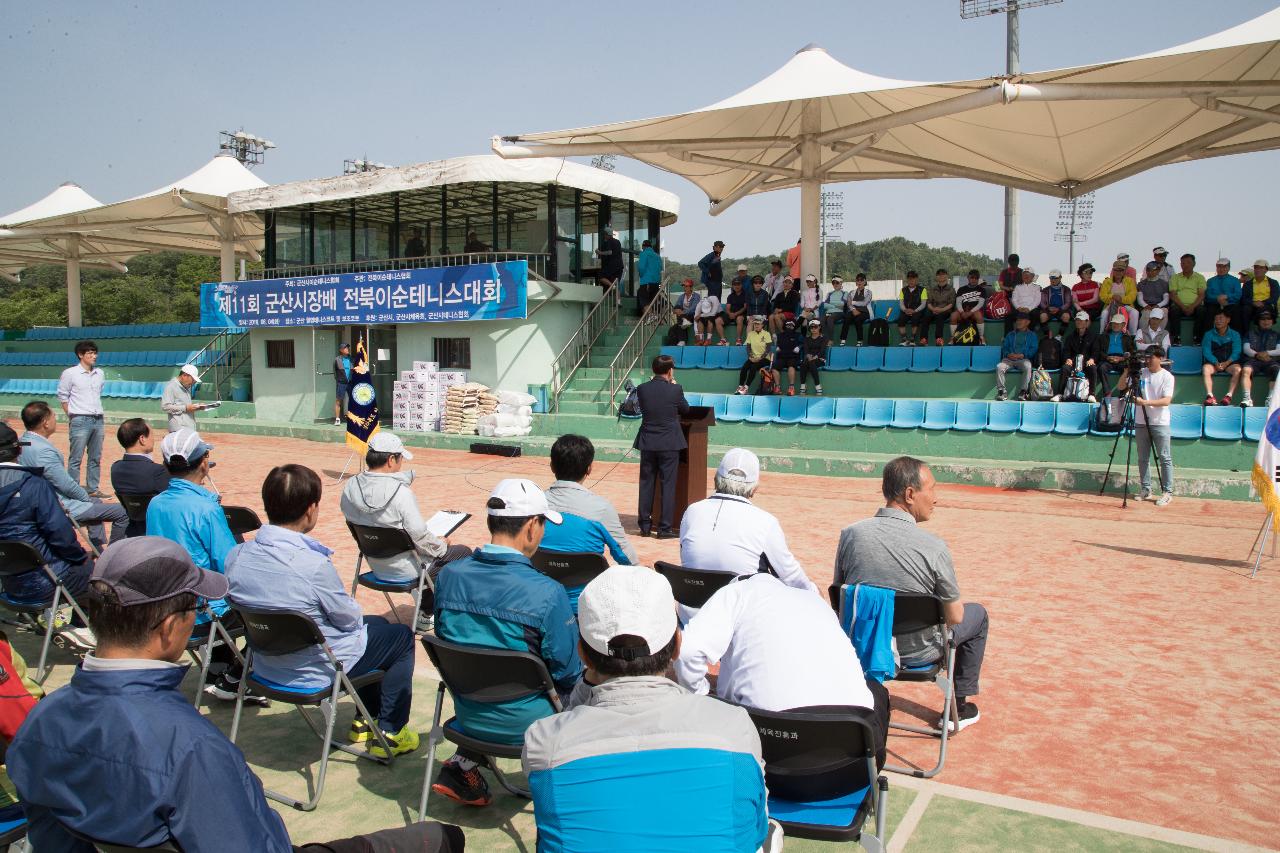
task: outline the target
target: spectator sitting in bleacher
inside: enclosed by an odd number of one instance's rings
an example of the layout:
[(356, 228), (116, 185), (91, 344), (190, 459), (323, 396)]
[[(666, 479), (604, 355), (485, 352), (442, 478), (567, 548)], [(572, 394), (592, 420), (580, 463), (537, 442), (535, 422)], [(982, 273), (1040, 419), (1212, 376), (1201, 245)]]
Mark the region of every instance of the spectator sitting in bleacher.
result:
[[(57, 495), (38, 470), (24, 467), (17, 461), (25, 444), (8, 424), (0, 422), (0, 540), (24, 542), (34, 548), (71, 594), (77, 598), (85, 592), (94, 563), (77, 538), (73, 525), (59, 505)], [(32, 571), (0, 577), (0, 583), (6, 596), (20, 603), (45, 604), (51, 601), (55, 589), (44, 571), (38, 568)], [(80, 648), (93, 648), (94, 638), (83, 624), (63, 629)]]
[(1108, 394), (1108, 376), (1112, 374), (1122, 374), (1129, 354), (1136, 352), (1136, 342), (1134, 337), (1126, 332), (1126, 315), (1118, 311), (1111, 315), (1107, 331), (1101, 335), (1098, 346), (1099, 379), (1102, 386), (1103, 396)]
[(934, 345), (943, 346), (945, 341), (951, 338), (947, 331), (947, 326), (956, 307), (957, 293), (946, 269), (938, 269), (935, 273), (935, 284), (929, 288), (926, 303), (926, 312), (924, 322), (924, 332), (920, 337), (919, 343), (923, 346), (928, 344), (928, 332), (931, 326), (934, 328)]
[[(952, 556), (944, 541), (918, 527), (932, 517), (936, 502), (936, 481), (929, 467), (919, 460), (904, 456), (885, 464), (881, 488), (887, 504), (873, 518), (854, 523), (841, 531), (835, 564), (834, 584), (869, 584), (901, 592), (933, 595), (942, 601), (946, 622), (951, 628), (956, 651), (953, 681), (960, 729), (979, 721), (978, 707), (967, 699), (977, 694), (988, 629), (988, 614), (981, 604), (961, 602)], [(931, 626), (918, 634), (894, 638), (903, 666), (936, 662), (943, 653), (942, 636)]]
[(43, 477), (54, 489), (62, 506), (74, 521), (87, 527), (90, 540), (100, 551), (105, 541), (103, 524), (111, 523), (110, 542), (114, 543), (127, 537), (128, 515), (121, 505), (92, 498), (67, 472), (63, 455), (48, 439), (57, 431), (57, 415), (44, 401), (32, 401), (22, 408), (21, 417), (26, 430), (21, 439), (25, 446), (20, 455), (20, 464), (41, 472)]
[(674, 672), (680, 684), (699, 695), (709, 694), (708, 668), (720, 664), (714, 692), (723, 700), (737, 705), (769, 711), (815, 712), (853, 706), (875, 711), (875, 741), (878, 766), (884, 763), (889, 713), (889, 693), (880, 681), (865, 676), (857, 653), (828, 603), (805, 590), (792, 588), (769, 574), (756, 574), (718, 589), (686, 624)]
[(618, 512), (609, 500), (592, 492), (582, 483), (592, 474), (595, 450), (589, 438), (579, 435), (567, 434), (559, 437), (552, 445), (549, 462), (555, 480), (545, 492), (549, 507), (563, 514), (568, 513), (598, 522), (620, 547), (625, 557), (616, 559), (620, 563), (634, 564), (638, 562), (637, 553), (621, 524)]
[[(1229, 326), (1229, 316), (1220, 311), (1213, 319), (1213, 328), (1206, 333), (1202, 340), (1202, 355), (1204, 362), (1202, 374), (1206, 394), (1204, 405), (1229, 405), (1240, 378), (1241, 367), (1239, 363), (1242, 350), (1242, 342), (1240, 334)], [(1226, 374), (1230, 376), (1228, 391), (1219, 401), (1213, 394), (1212, 380), (1214, 375)]]
[(1275, 390), (1275, 383), (1280, 374), (1280, 333), (1273, 327), (1274, 319), (1270, 312), (1261, 312), (1256, 316), (1257, 326), (1249, 331), (1247, 340), (1243, 346), (1243, 352), (1246, 359), (1242, 372), (1243, 394), (1241, 405), (1247, 407), (1254, 406), (1251, 394), (1252, 388), (1252, 378), (1255, 373), (1261, 375), (1270, 381), (1271, 389), (1264, 404), (1269, 409)]
[(1138, 352), (1144, 352), (1152, 346), (1157, 346), (1167, 353), (1169, 349), (1171, 337), (1165, 325), (1165, 309), (1157, 307), (1151, 309), (1144, 324), (1135, 339), (1135, 345)]
[(1001, 360), (996, 367), (997, 402), (1007, 400), (1006, 375), (1010, 369), (1020, 370), (1023, 374), (1023, 379), (1018, 396), (1020, 400), (1026, 400), (1031, 381), (1032, 367), (1039, 348), (1039, 342), (1036, 334), (1030, 330), (1030, 317), (1024, 310), (1014, 314), (1015, 326), (1005, 337), (1001, 347)]
[(1022, 271), (1023, 280), (1013, 288), (1013, 292), (1010, 298), (1012, 310), (1005, 320), (1005, 331), (1006, 335), (1013, 330), (1018, 314), (1025, 313), (1029, 319), (1028, 328), (1035, 330), (1039, 317), (1042, 295), (1041, 291), (1036, 281), (1037, 275), (1033, 268), (1025, 267)]
[(1095, 269), (1093, 265), (1086, 262), (1078, 267), (1077, 272), (1079, 281), (1071, 287), (1072, 304), (1076, 312), (1084, 311), (1091, 319), (1098, 319), (1103, 309), (1103, 301), (1101, 297), (1101, 285), (1093, 280)]
[[(438, 580), (436, 599), (436, 633), (442, 640), (469, 645), (531, 652), (543, 658), (559, 692), (568, 695), (582, 675), (582, 664), (576, 651), (577, 627), (565, 587), (533, 568), (529, 558), (539, 549), (546, 523), (561, 524), (561, 514), (549, 508), (545, 495), (533, 482), (521, 479), (504, 479), (496, 485), (487, 503), (487, 525), (493, 540), (470, 556), (447, 565)], [(477, 737), (513, 744), (522, 744), (527, 726), (550, 713), (544, 698), (535, 695), (515, 702), (483, 704), (455, 699), (455, 711), (460, 729)], [(479, 768), (487, 758), (462, 747), (443, 765), (431, 790), (465, 805), (485, 806), (492, 800)]]
[(663, 346), (684, 346), (688, 344), (689, 330), (692, 326), (692, 321), (684, 315), (680, 309), (676, 308), (672, 313), (671, 324), (666, 333), (663, 340)]
[(673, 303), (673, 309), (692, 325), (695, 321), (695, 313), (698, 303), (702, 298), (700, 294), (694, 291), (694, 283), (692, 279), (687, 278), (682, 281), (682, 292)]
[[(415, 472), (404, 469), (404, 461), (414, 458), (398, 436), (385, 430), (381, 430), (369, 439), (365, 459), (367, 470), (348, 479), (340, 497), (340, 507), (346, 522), (367, 526), (399, 529), (405, 531), (414, 544), (414, 549), (389, 558), (367, 557), (368, 567), (378, 579), (395, 582), (417, 581), (422, 571), (427, 571), (433, 582), (445, 564), (470, 554), (471, 549), (463, 545), (452, 545), (448, 540), (435, 536), (427, 527), (411, 489)], [(424, 589), (420, 609), (423, 614), (422, 630), (430, 630), (435, 606), (429, 586)]]
[[(700, 570), (749, 575), (764, 571), (774, 574), (788, 585), (815, 593), (819, 592), (788, 547), (785, 535), (777, 518), (751, 502), (759, 487), (760, 475), (759, 459), (752, 451), (742, 448), (733, 448), (724, 455), (715, 474), (715, 494), (689, 506), (682, 519), (680, 529), (680, 558), (683, 566)], [(686, 621), (691, 612), (682, 606), (681, 611)]]
[(1088, 384), (1088, 389), (1085, 399), (1081, 402), (1095, 402), (1094, 391), (1099, 382), (1099, 338), (1092, 328), (1091, 316), (1082, 310), (1077, 312), (1071, 331), (1065, 337), (1063, 343), (1063, 353), (1064, 365), (1059, 377), (1057, 394), (1053, 399), (1054, 403), (1060, 401), (1066, 392), (1066, 384), (1075, 372), (1077, 360)]
[(809, 321), (809, 333), (803, 340), (803, 358), (800, 365), (799, 382), (800, 395), (807, 395), (806, 377), (812, 376), (816, 395), (823, 395), (820, 370), (826, 363), (827, 351), (830, 342), (822, 333), (820, 321), (816, 318)]
[(741, 277), (735, 277), (731, 282), (731, 288), (724, 301), (725, 316), (728, 324), (732, 324), (736, 331), (735, 345), (741, 345), (746, 324), (748, 292), (752, 286), (748, 281), (745, 285)]
[(1060, 339), (1070, 326), (1073, 314), (1073, 291), (1062, 283), (1062, 270), (1054, 269), (1049, 272), (1050, 283), (1041, 292), (1041, 300), (1039, 308), (1039, 325), (1043, 328), (1046, 335), (1052, 334), (1049, 325), (1050, 321), (1057, 321), (1058, 325), (1057, 334)]
[(1204, 318), (1201, 322), (1201, 338), (1195, 342), (1199, 345), (1202, 341), (1204, 331), (1212, 324), (1212, 316), (1219, 312), (1227, 312), (1232, 327), (1239, 330), (1240, 301), (1242, 296), (1242, 284), (1240, 278), (1230, 272), (1230, 259), (1221, 258), (1216, 261), (1216, 274), (1206, 281)]
[(765, 290), (771, 300), (781, 293), (782, 289), (782, 281), (786, 277), (782, 269), (783, 265), (781, 260), (775, 259), (770, 262), (770, 271), (763, 279)]
[(707, 293), (698, 301), (694, 311), (695, 331), (696, 343), (706, 346), (711, 344), (713, 330), (716, 334), (720, 346), (728, 345), (724, 335), (724, 316), (720, 300), (717, 296)]
[(747, 295), (746, 308), (746, 314), (749, 319), (757, 316), (768, 318), (772, 312), (772, 296), (764, 277), (757, 275), (752, 277), (751, 290)]
[(977, 345), (985, 345), (985, 341), (983, 308), (987, 300), (987, 289), (978, 269), (970, 269), (967, 275), (967, 281), (956, 291), (956, 308), (951, 317), (952, 326), (958, 331), (965, 325), (971, 325), (978, 331)]
[(843, 289), (843, 278), (834, 275), (831, 279), (832, 289), (820, 306), (819, 314), (822, 325), (822, 332), (830, 340), (835, 341), (835, 328), (837, 321), (842, 321), (847, 329), (849, 308), (846, 303), (849, 293)]
[(1103, 280), (1100, 290), (1100, 296), (1106, 306), (1102, 314), (1102, 329), (1109, 328), (1111, 316), (1119, 312), (1124, 316), (1128, 333), (1134, 336), (1138, 327), (1138, 312), (1134, 309), (1137, 294), (1136, 283), (1133, 278), (1126, 274), (1128, 268), (1126, 259), (1117, 259), (1114, 263), (1111, 275)]
[(764, 315), (758, 315), (751, 318), (750, 330), (746, 336), (747, 359), (741, 367), (739, 375), (739, 385), (734, 394), (739, 395), (747, 394), (756, 374), (770, 363), (774, 340), (772, 334), (764, 328)]
[[(1163, 309), (1168, 305), (1170, 297), (1168, 281), (1161, 276), (1162, 270), (1162, 263), (1154, 260), (1146, 264), (1144, 279), (1137, 284), (1136, 304), (1140, 312), (1139, 328), (1147, 328), (1147, 319), (1156, 307)], [(1162, 318), (1161, 329), (1165, 325)]]
[[(1275, 314), (1280, 300), (1280, 283), (1268, 276), (1269, 264), (1265, 259), (1259, 259), (1254, 262), (1251, 272), (1242, 286), (1241, 313), (1241, 329), (1247, 332), (1254, 322), (1257, 314), (1265, 310)], [(1242, 271), (1242, 277), (1246, 271)]]
[[(168, 486), (171, 476), (165, 467), (155, 462), (153, 458), (154, 445), (151, 430), (143, 418), (132, 418), (121, 422), (115, 436), (124, 450), (124, 456), (110, 467), (110, 479), (113, 491), (118, 495), (153, 496), (165, 490)], [(129, 521), (126, 536), (133, 537), (147, 534), (145, 520)]]
[(1168, 324), (1171, 328), (1173, 345), (1180, 345), (1183, 318), (1193, 320), (1193, 342), (1199, 346), (1206, 324), (1205, 308), (1207, 285), (1205, 277), (1194, 270), (1196, 259), (1193, 254), (1185, 253), (1180, 258), (1180, 270), (1171, 276), (1169, 282), (1170, 293), (1169, 320)]
[(777, 338), (777, 346), (773, 365), (773, 369), (780, 374), (785, 370), (787, 378), (787, 396), (794, 396), (795, 392), (794, 386), (796, 377), (797, 369), (803, 363), (803, 339), (795, 320), (788, 319), (783, 322), (783, 329)]
[[(900, 346), (913, 346), (917, 338), (921, 336), (921, 328), (925, 321), (925, 303), (928, 297), (927, 291), (919, 285), (918, 272), (909, 269), (899, 295), (897, 326)], [(910, 337), (905, 331), (909, 325), (911, 329)]]
[(797, 319), (802, 324), (807, 324), (809, 320), (817, 318), (822, 301), (819, 283), (816, 275), (810, 274), (805, 276), (804, 286), (801, 292), (800, 315)]
[(800, 311), (800, 298), (793, 281), (790, 277), (783, 278), (782, 290), (773, 300), (773, 312), (770, 317), (770, 327), (774, 334), (779, 334), (788, 320), (795, 321)]
[[(753, 851), (763, 846), (768, 832), (761, 746), (756, 728), (743, 708), (691, 694), (665, 676), (669, 666), (681, 649), (681, 636), (674, 614), (674, 601), (668, 580), (646, 567), (612, 567), (586, 585), (579, 600), (578, 650), (587, 669), (565, 712), (532, 723), (525, 734), (522, 762), (531, 787), (541, 850), (705, 849)], [(824, 685), (833, 675), (821, 672)]]
[(1112, 270), (1123, 269), (1123, 275), (1131, 279), (1136, 283), (1138, 275), (1137, 271), (1134, 267), (1130, 265), (1130, 254), (1126, 252), (1118, 253)]
[(840, 346), (846, 345), (850, 324), (855, 329), (856, 346), (862, 346), (862, 330), (865, 323), (873, 317), (874, 312), (872, 292), (867, 288), (866, 274), (858, 272), (855, 278), (855, 288), (846, 298), (847, 313), (842, 324), (840, 336)]
[(147, 849), (171, 842), (186, 853), (211, 853), (230, 850), (275, 853), (396, 849), (443, 853), (460, 850), (463, 838), (459, 828), (420, 823), (343, 841), (293, 847), (281, 817), (268, 805), (261, 784), (238, 749), (179, 692), (187, 667), (179, 663), (193, 629), (197, 597), (220, 598), (228, 592), (226, 578), (197, 568), (179, 545), (154, 537), (139, 537), (110, 548), (95, 570), (87, 606), (91, 623), (102, 642), (73, 673), (70, 683), (36, 704), (9, 747), (5, 759), (30, 824), (29, 837), (36, 850), (88, 851), (96, 848), (71, 836), (68, 830), (136, 849)]
[[(273, 468), (263, 482), (262, 497), (269, 523), (258, 530), (254, 540), (235, 547), (225, 559), (230, 599), (239, 607), (300, 612), (315, 621), (330, 648), (351, 678), (378, 670), (384, 673), (383, 679), (358, 691), (397, 756), (417, 749), (420, 735), (409, 724), (414, 663), (414, 636), (408, 625), (392, 624), (380, 616), (364, 616), (358, 603), (349, 595), (331, 560), (332, 551), (309, 535), (319, 521), (322, 484), (316, 472), (302, 465), (290, 464)], [(313, 646), (287, 655), (255, 655), (252, 670), (264, 679), (294, 688), (313, 690), (331, 684), (335, 675), (322, 648)], [(387, 757), (365, 720), (353, 722), (348, 738), (352, 743), (367, 742), (370, 754)]]

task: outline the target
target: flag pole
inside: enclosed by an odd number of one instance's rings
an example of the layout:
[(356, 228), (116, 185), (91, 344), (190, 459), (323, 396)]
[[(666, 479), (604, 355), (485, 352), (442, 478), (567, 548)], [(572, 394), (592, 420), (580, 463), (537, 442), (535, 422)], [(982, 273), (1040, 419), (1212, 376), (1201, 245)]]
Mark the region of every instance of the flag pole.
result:
[[(1257, 543), (1257, 556), (1254, 563), (1250, 578), (1254, 579), (1259, 569), (1262, 558), (1265, 548), (1268, 534), (1270, 530), (1273, 518), (1273, 514), (1269, 512), (1264, 520), (1263, 525), (1255, 542)], [(1275, 552), (1275, 542), (1273, 536), (1273, 557)]]

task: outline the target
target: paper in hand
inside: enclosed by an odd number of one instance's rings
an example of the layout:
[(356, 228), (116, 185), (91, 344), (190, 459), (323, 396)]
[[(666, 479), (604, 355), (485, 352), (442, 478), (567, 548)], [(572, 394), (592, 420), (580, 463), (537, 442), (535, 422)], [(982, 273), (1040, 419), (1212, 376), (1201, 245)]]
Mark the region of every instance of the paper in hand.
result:
[(442, 510), (433, 515), (427, 522), (427, 528), (435, 536), (442, 539), (447, 537), (470, 518), (472, 514), (466, 513)]

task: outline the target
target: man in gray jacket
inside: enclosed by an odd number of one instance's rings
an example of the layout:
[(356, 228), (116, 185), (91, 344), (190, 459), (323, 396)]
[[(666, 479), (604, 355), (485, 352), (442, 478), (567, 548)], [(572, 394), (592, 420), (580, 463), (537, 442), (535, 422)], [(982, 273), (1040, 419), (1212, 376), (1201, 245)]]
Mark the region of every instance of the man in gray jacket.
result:
[(581, 483), (591, 474), (594, 458), (594, 446), (588, 437), (566, 433), (557, 439), (550, 450), (550, 466), (556, 479), (545, 492), (549, 507), (557, 511), (600, 522), (622, 549), (631, 564), (638, 563), (637, 552), (622, 527), (618, 512), (609, 500), (592, 492)]
[[(368, 470), (349, 479), (341, 495), (340, 506), (346, 521), (355, 524), (404, 530), (414, 542), (415, 548), (389, 558), (367, 558), (370, 570), (380, 579), (390, 581), (416, 581), (424, 567), (433, 581), (447, 562), (469, 555), (472, 550), (465, 546), (455, 546), (431, 533), (421, 514), (411, 488), (414, 472), (404, 469), (404, 461), (414, 458), (397, 435), (380, 429), (369, 441), (365, 460)], [(431, 631), (434, 609), (433, 582), (424, 593), (420, 608), (423, 614), (420, 625)]]
[(586, 585), (578, 602), (579, 653), (585, 666), (584, 676), (570, 696), (569, 710), (536, 721), (526, 730), (522, 760), (532, 790), (539, 837), (556, 840), (555, 849), (605, 850), (615, 848), (673, 849), (689, 844), (688, 829), (696, 826), (702, 847), (754, 851), (770, 837), (760, 738), (746, 710), (691, 693), (663, 676), (681, 644), (669, 581), (647, 567), (619, 565), (607, 570)]
[(172, 433), (184, 428), (197, 431), (194, 413), (205, 407), (192, 402), (191, 388), (201, 380), (195, 365), (186, 364), (180, 369), (179, 374), (166, 385), (162, 393), (161, 408), (168, 416), (168, 431)]

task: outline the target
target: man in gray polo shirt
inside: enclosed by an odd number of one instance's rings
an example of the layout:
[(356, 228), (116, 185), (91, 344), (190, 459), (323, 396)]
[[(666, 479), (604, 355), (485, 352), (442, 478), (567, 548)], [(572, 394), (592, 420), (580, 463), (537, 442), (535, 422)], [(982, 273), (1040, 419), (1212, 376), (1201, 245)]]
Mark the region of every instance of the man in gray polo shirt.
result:
[[(988, 629), (988, 614), (981, 604), (962, 602), (949, 549), (940, 538), (917, 527), (931, 517), (936, 500), (934, 475), (919, 459), (903, 456), (886, 463), (881, 486), (887, 503), (874, 517), (847, 526), (840, 535), (834, 574), (835, 584), (867, 584), (902, 592), (932, 595), (940, 599), (957, 648), (954, 681), (960, 729), (979, 721), (978, 707), (966, 699), (979, 693), (979, 680)], [(942, 655), (942, 639), (938, 631), (930, 629), (920, 634), (898, 638), (898, 652), (904, 664), (931, 663)]]

